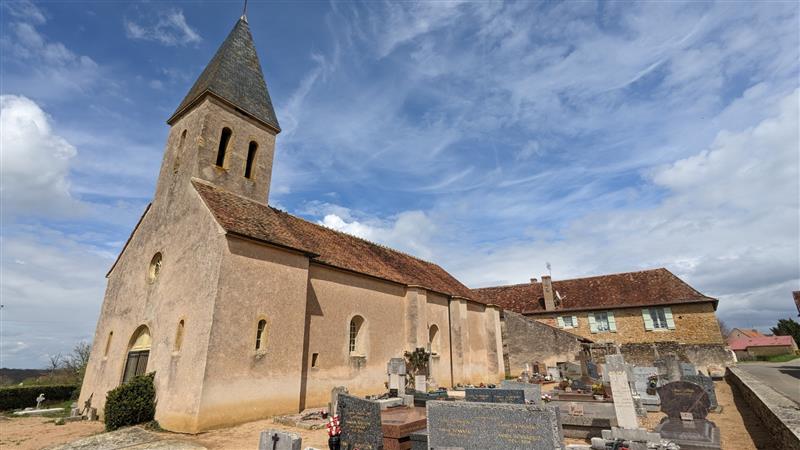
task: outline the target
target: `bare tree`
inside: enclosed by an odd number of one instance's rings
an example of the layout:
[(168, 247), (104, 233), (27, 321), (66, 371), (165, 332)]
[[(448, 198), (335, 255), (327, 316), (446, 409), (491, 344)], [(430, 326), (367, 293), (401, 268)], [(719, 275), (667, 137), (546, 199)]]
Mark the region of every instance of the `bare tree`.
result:
[(51, 374), (55, 374), (56, 371), (64, 367), (65, 360), (61, 352), (53, 355), (48, 355), (48, 363), (47, 370), (49, 370)]
[(722, 334), (723, 338), (727, 338), (731, 332), (732, 330), (724, 321), (720, 320), (718, 320), (720, 330)]
[(74, 347), (71, 354), (68, 357), (65, 364), (66, 368), (77, 375), (82, 378), (89, 360), (91, 349), (91, 345), (85, 341), (79, 341)]

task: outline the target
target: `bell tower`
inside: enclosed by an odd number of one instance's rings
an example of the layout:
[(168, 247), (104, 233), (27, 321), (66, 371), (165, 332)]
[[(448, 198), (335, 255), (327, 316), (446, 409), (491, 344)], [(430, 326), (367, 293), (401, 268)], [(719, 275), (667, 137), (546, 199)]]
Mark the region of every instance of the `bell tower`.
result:
[(167, 122), (171, 127), (156, 190), (156, 198), (173, 197), (169, 192), (182, 185), (187, 186), (192, 178), (198, 178), (248, 198), (264, 203), (268, 202), (273, 161), (275, 140), (280, 128), (272, 104), (246, 17), (242, 15), (176, 110)]

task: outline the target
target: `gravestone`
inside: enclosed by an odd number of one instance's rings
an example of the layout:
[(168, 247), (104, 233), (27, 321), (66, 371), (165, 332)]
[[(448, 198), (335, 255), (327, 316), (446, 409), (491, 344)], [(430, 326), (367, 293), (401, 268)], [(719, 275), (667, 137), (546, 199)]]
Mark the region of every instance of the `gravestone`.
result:
[(697, 375), (698, 372), (694, 364), (681, 362), (680, 361), (679, 366), (682, 378), (683, 377), (688, 376), (692, 376)]
[(339, 395), (348, 393), (347, 387), (341, 386), (335, 386), (331, 391), (331, 401), (329, 405), (328, 411), (331, 416), (335, 416), (338, 412), (338, 407), (337, 409)]
[(586, 363), (587, 374), (591, 379), (596, 380), (600, 378), (600, 375), (598, 371), (598, 367), (596, 363), (594, 361), (588, 360)]
[(465, 390), (465, 401), (470, 402), (500, 403), (525, 404), (525, 392), (521, 389), (501, 389), (479, 388), (469, 388)]
[(45, 399), (45, 397), (43, 393), (39, 393), (41, 394), (36, 398), (36, 408), (34, 409), (41, 409), (41, 405)]
[(705, 419), (708, 414), (710, 403), (706, 391), (700, 386), (688, 381), (675, 381), (662, 386), (657, 389), (662, 401), (661, 409), (667, 416), (656, 428), (656, 432), (660, 433), (662, 438), (674, 442), (680, 446), (681, 450), (697, 450), (720, 449), (720, 443), (719, 431), (714, 423)]
[(339, 415), (341, 428), (340, 443), (341, 450), (379, 450), (383, 448), (383, 438), (380, 407), (377, 403), (345, 394), (340, 394), (338, 398)]
[(570, 362), (558, 362), (557, 366), (561, 372), (561, 379), (565, 378), (576, 379), (580, 378), (582, 374), (581, 365), (576, 363)]
[(629, 367), (625, 364), (622, 355), (606, 355), (606, 367), (608, 374), (612, 392), (616, 416), (619, 428), (632, 429), (638, 428), (638, 423), (636, 410), (630, 387), (628, 376)]
[(687, 381), (692, 382), (699, 385), (703, 387), (709, 399), (709, 404), (711, 409), (716, 409), (719, 407), (716, 396), (714, 383), (712, 378), (707, 376), (697, 374), (699, 375), (691, 375), (683, 377), (683, 381)]
[(547, 373), (551, 378), (552, 380), (557, 382), (561, 381), (560, 370), (556, 367), (548, 367), (547, 369)]
[(404, 358), (391, 358), (387, 364), (387, 373), (389, 377), (389, 388), (390, 392), (405, 393), (406, 381), (406, 363)]
[(658, 368), (660, 378), (670, 381), (680, 381), (682, 372), (681, 374), (680, 362), (677, 356), (673, 355), (667, 355), (654, 361), (654, 366)]
[(708, 396), (704, 388), (697, 384), (687, 381), (674, 381), (666, 384), (658, 388), (658, 393), (661, 399), (661, 411), (665, 413), (670, 418), (681, 419), (681, 413), (691, 413), (695, 419), (704, 419), (708, 415), (710, 404)]
[(267, 430), (262, 432), (261, 431), (258, 450), (301, 450), (302, 440), (298, 434), (285, 432), (277, 430)]
[(559, 415), (556, 409), (548, 406), (472, 403), (432, 401), (427, 403), (428, 441), (429, 448), (437, 449), (449, 447), (454, 448), (492, 450), (562, 450), (564, 447)]
[(634, 387), (636, 392), (642, 400), (642, 403), (647, 410), (651, 412), (659, 411), (660, 405), (660, 399), (656, 390), (653, 388), (652, 392), (648, 392), (649, 388), (649, 379), (651, 375), (658, 375), (658, 368), (650, 366), (652, 367), (634, 367), (632, 370), (634, 378)]
[(541, 399), (541, 385), (533, 383), (524, 383), (508, 380), (503, 380), (500, 385), (501, 389), (523, 390), (524, 394), (524, 398), (527, 403), (534, 404), (538, 404)]

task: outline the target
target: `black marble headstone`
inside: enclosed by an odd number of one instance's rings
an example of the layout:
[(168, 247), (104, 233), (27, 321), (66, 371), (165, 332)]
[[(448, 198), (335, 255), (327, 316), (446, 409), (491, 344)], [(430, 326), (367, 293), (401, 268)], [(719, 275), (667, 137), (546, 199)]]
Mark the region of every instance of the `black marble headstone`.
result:
[(684, 376), (682, 380), (687, 381), (700, 385), (703, 388), (708, 396), (711, 409), (716, 409), (718, 405), (713, 379), (710, 377), (703, 375), (692, 375), (688, 376)]
[(720, 449), (720, 434), (719, 430), (713, 422), (703, 419), (691, 421), (683, 421), (679, 419), (670, 418), (666, 418), (657, 426), (655, 430), (663, 439), (674, 442), (679, 445), (681, 450), (711, 450)]
[(525, 395), (523, 389), (505, 389), (475, 388), (470, 388), (465, 390), (465, 401), (470, 402), (500, 403), (525, 404)]
[(676, 381), (665, 384), (657, 389), (661, 402), (661, 410), (671, 418), (681, 418), (680, 413), (691, 413), (695, 419), (703, 419), (708, 415), (710, 404), (708, 396), (704, 388), (697, 384), (687, 381)]
[(375, 402), (340, 393), (338, 402), (341, 430), (340, 442), (341, 450), (379, 450), (383, 448), (383, 435), (381, 425), (380, 405)]
[(430, 448), (454, 447), (468, 449), (495, 450), (556, 450), (564, 448), (563, 435), (557, 410), (549, 406), (432, 401), (427, 403), (428, 433), (428, 444)]

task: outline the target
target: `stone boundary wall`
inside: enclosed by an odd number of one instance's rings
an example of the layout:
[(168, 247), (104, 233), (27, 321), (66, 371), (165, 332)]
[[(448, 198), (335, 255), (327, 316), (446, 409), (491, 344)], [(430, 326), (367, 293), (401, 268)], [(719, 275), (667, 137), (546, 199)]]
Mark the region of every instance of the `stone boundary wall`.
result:
[[(668, 341), (670, 342), (646, 343), (628, 343), (619, 345), (620, 352), (624, 355), (626, 362), (643, 366), (650, 366), (654, 360), (667, 355), (675, 355), (682, 361), (691, 363), (700, 369), (707, 372), (709, 368), (719, 369), (720, 373), (726, 367), (734, 363), (733, 353), (722, 344), (687, 344)], [(606, 353), (617, 353), (613, 345), (593, 344), (591, 352), (595, 359), (603, 361)]]
[(729, 382), (744, 399), (774, 438), (775, 448), (787, 450), (800, 450), (800, 409), (797, 404), (777, 392), (743, 370), (733, 367), (729, 367), (726, 376)]
[(581, 350), (581, 342), (578, 336), (542, 323), (531, 318), (506, 310), (503, 313), (502, 326), (503, 348), (506, 372), (506, 376), (518, 376), (525, 367), (526, 363), (540, 362), (550, 366), (555, 366), (557, 362), (566, 361), (574, 361)]

